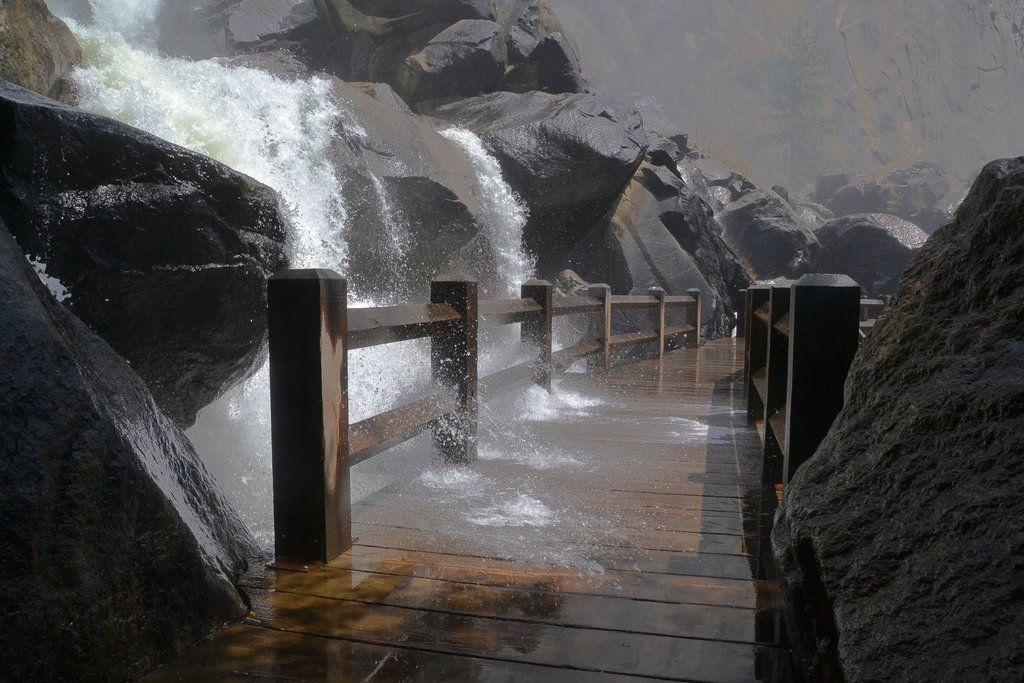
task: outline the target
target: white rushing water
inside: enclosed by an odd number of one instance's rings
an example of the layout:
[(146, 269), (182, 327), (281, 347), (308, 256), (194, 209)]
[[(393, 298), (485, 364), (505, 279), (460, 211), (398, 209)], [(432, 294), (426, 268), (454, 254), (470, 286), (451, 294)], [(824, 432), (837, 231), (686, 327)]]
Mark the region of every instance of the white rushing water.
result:
[[(292, 267), (329, 267), (345, 274), (349, 255), (345, 235), (349, 216), (330, 154), (331, 142), (341, 136), (356, 146), (365, 133), (356, 117), (334, 96), (329, 81), (316, 78), (286, 82), (259, 70), (229, 66), (214, 60), (196, 62), (162, 57), (155, 52), (153, 23), (160, 0), (92, 0), (95, 21), (87, 26), (68, 21), (83, 47), (83, 65), (73, 75), (81, 107), (125, 122), (227, 164), (275, 189), (290, 230), (289, 250)], [(268, 372), (264, 369), (201, 412), (188, 434), (231, 500), (261, 542), (269, 546), (273, 540)], [(464, 151), (475, 169), (483, 214), (479, 244), (488, 280), (508, 288), (487, 293), (491, 296), (514, 296), (519, 284), (533, 276), (533, 263), (521, 247), (526, 210), (502, 178), (499, 166), (472, 131), (448, 128), (441, 133)], [(429, 385), (429, 350), (425, 343), (409, 342), (350, 353), (350, 408), (353, 422), (387, 409)], [(420, 439), (353, 469), (353, 500), (368, 497), (391, 485), (434, 476), (437, 492), (449, 485), (467, 486), (474, 474), (432, 469), (428, 439)], [(457, 517), (470, 527), (546, 527), (563, 515), (526, 487), (509, 490), (478, 476), (481, 493)], [(535, 469), (579, 466), (574, 455), (541, 451), (525, 441), (509, 445), (500, 425), (484, 413), (481, 438), (483, 460), (516, 462)], [(396, 278), (401, 276), (411, 237), (407, 227), (394, 219), (382, 179), (371, 176), (393, 253), (388, 257)], [(513, 360), (518, 352), (515, 330), (489, 333), (490, 345), (481, 361), (482, 373)], [(529, 406), (555, 405), (534, 397)], [(349, 305), (373, 305), (372, 300)]]

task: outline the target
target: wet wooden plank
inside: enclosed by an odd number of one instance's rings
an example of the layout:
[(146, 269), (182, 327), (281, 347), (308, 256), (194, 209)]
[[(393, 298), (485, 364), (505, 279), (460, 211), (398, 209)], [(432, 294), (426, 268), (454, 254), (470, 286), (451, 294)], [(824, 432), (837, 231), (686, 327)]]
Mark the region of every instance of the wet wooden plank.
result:
[(559, 590), (557, 582), (547, 585), (540, 581), (529, 588), (453, 582), (411, 575), (371, 573), (328, 568), (314, 573), (281, 572), (267, 581), (248, 581), (242, 584), (247, 588), (311, 595), (335, 600), (456, 614), (532, 623), (539, 621), (557, 625), (645, 634), (757, 643), (751, 613), (730, 606), (652, 602), (641, 606), (629, 597), (566, 593)]
[(577, 361), (591, 354), (599, 352), (603, 350), (603, 343), (599, 340), (584, 340), (572, 346), (560, 350), (553, 353), (552, 358), (552, 364), (558, 371), (563, 371), (571, 366)]
[(255, 567), (244, 579), (256, 611), (248, 625), (235, 625), (195, 648), (153, 680), (196, 678), (294, 680), (755, 680), (760, 656), (777, 648), (778, 592), (758, 555), (764, 541), (752, 531), (770, 518), (752, 498), (760, 492), (759, 438), (747, 424), (738, 369), (743, 351), (729, 340), (647, 361), (614, 366), (610, 372), (562, 379), (556, 389), (599, 401), (576, 418), (550, 422), (541, 417), (518, 422), (517, 430), (535, 449), (568, 449), (579, 455), (576, 466), (538, 468), (526, 462), (483, 458), (470, 466), (474, 475), (492, 481), (529, 481), (532, 496), (553, 496), (571, 520), (590, 513), (596, 526), (580, 548), (585, 563), (565, 566), (552, 556), (524, 554), (515, 546), (516, 530), (486, 528), (453, 530), (451, 513), (418, 480), (354, 506), (356, 544), (333, 563), (309, 574)]
[(483, 329), (524, 322), (535, 319), (542, 313), (542, 307), (533, 299), (480, 299), (478, 305), (479, 327)]
[(249, 681), (253, 680), (322, 681), (348, 683), (355, 681), (408, 681), (430, 683), (441, 681), (581, 681), (599, 683), (623, 683), (637, 678), (594, 672), (570, 671), (518, 662), (433, 653), (400, 644), (392, 646), (372, 644), (353, 640), (333, 639), (260, 627), (235, 625), (218, 634), (217, 640), (204, 642), (186, 653), (180, 662), (153, 673), (144, 680), (153, 682), (206, 680)]
[(348, 325), (347, 348), (351, 350), (382, 344), (415, 339), (430, 336), (444, 329), (448, 323), (459, 320), (461, 316), (448, 304), (424, 304), (369, 308), (348, 308)]
[(491, 374), (479, 380), (478, 390), (481, 401), (486, 402), (514, 390), (533, 383), (535, 376), (535, 361), (530, 360)]
[(652, 296), (636, 295), (632, 296), (628, 295), (611, 295), (611, 302), (614, 311), (640, 310), (647, 310), (656, 308), (660, 305), (658, 299)]
[(371, 417), (353, 425), (349, 429), (350, 466), (354, 466), (367, 459), (412, 438), (456, 410), (455, 400), (446, 392), (438, 392), (430, 396), (402, 407)]
[(603, 303), (599, 300), (593, 297), (585, 296), (563, 296), (556, 293), (553, 298), (553, 307), (552, 316), (558, 316), (582, 313), (598, 312), (603, 310)]
[(351, 639), (370, 644), (387, 645), (396, 641), (428, 652), (520, 662), (592, 672), (601, 672), (681, 679), (679, 672), (685, 664), (688, 679), (747, 681), (754, 679), (754, 651), (748, 644), (637, 634), (627, 632), (559, 626), (541, 620), (526, 623), (507, 619), (493, 619), (441, 612), (414, 610), (333, 600), (302, 594), (283, 593), (251, 589), (250, 594), (256, 619), (270, 628), (334, 638)]

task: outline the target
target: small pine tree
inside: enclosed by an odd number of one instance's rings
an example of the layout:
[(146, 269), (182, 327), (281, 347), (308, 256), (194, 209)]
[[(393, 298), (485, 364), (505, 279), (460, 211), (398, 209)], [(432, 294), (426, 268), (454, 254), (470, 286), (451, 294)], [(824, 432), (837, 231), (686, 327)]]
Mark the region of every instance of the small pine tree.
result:
[(829, 139), (836, 131), (836, 122), (826, 108), (829, 89), (829, 72), (827, 62), (818, 42), (818, 36), (806, 19), (800, 18), (787, 30), (780, 50), (764, 62), (762, 77), (762, 103), (767, 111), (766, 118), (773, 128), (773, 138), (788, 166), (787, 173), (790, 185), (800, 187), (817, 176), (829, 162)]

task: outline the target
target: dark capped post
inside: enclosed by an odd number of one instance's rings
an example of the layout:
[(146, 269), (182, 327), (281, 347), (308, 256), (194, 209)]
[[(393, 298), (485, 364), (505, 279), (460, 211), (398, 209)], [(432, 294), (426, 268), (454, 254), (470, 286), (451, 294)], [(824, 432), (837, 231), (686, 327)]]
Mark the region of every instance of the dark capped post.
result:
[(601, 369), (607, 371), (610, 367), (611, 310), (611, 293), (609, 285), (601, 283), (591, 285), (588, 289), (588, 295), (599, 300), (603, 304), (600, 312), (593, 314), (592, 325), (597, 337), (602, 340), (603, 353), (600, 361), (592, 357), (588, 364), (590, 371)]
[(476, 282), (462, 277), (445, 275), (435, 278), (431, 284), (431, 303), (450, 305), (462, 318), (448, 325), (431, 339), (431, 360), (432, 376), (437, 384), (451, 392), (458, 406), (454, 416), (434, 428), (434, 444), (436, 452), (448, 462), (463, 464), (476, 460), (477, 450), (478, 330), (478, 290)]
[(552, 323), (553, 287), (549, 282), (541, 280), (530, 280), (521, 286), (521, 298), (535, 300), (542, 310), (538, 317), (521, 323), (521, 342), (537, 354), (536, 366), (534, 376), (536, 383), (550, 392), (552, 387)]
[(300, 562), (327, 562), (351, 547), (350, 498), (348, 455), (347, 337), (346, 280), (332, 270), (289, 270), (271, 277), (268, 283), (268, 304), (275, 553), (279, 559)]

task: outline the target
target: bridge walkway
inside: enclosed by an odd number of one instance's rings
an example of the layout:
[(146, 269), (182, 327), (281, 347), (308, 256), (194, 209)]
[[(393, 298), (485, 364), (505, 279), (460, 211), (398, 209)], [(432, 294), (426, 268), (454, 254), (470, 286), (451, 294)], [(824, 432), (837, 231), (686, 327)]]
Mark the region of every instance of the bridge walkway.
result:
[(696, 349), (667, 353), (663, 361), (624, 362), (605, 374), (568, 374), (558, 382), (552, 399), (538, 389), (481, 410), (481, 458), (464, 470), (434, 470), (354, 506), (354, 547), (328, 566), (306, 572), (255, 566), (242, 583), (252, 602), (252, 615), (191, 649), (177, 662), (151, 674), (148, 680), (520, 681), (769, 680), (781, 658), (779, 605), (762, 532), (773, 513), (774, 491), (762, 495), (760, 437), (746, 422), (742, 379), (743, 347), (734, 340), (717, 340)]

